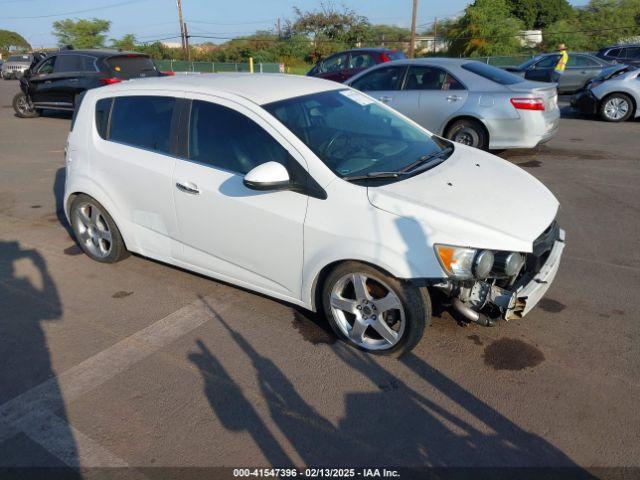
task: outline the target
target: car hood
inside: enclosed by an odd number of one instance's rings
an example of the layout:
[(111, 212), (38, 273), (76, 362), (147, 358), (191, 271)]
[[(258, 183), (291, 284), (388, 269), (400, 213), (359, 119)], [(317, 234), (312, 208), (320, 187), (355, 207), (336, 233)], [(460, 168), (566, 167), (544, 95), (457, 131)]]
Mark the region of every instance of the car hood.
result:
[(532, 251), (532, 243), (552, 222), (557, 214), (558, 202), (554, 196), (542, 183), (520, 168), (502, 159), (477, 149), (457, 145), (454, 153), (443, 163), (430, 170), (407, 179), (381, 186), (371, 186), (366, 190), (370, 203), (375, 207), (396, 215), (413, 219), (422, 225), (431, 243), (444, 243), (481, 248), (527, 252)]

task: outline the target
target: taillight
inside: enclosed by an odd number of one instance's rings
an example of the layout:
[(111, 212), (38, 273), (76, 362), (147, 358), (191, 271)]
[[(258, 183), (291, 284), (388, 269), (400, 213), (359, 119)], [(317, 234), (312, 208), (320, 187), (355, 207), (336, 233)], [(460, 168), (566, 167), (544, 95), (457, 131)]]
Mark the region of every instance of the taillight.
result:
[(102, 85), (109, 85), (121, 82), (123, 80), (122, 79), (115, 77), (109, 77), (107, 78), (100, 78), (99, 80)]
[(511, 98), (510, 101), (513, 106), (517, 109), (522, 110), (530, 110), (543, 111), (545, 110), (544, 101), (542, 98)]
[(386, 53), (382, 53), (381, 52), (380, 57), (382, 63), (391, 61), (391, 59)]
[(173, 71), (161, 71), (160, 73), (165, 76), (171, 76), (175, 75), (175, 72)]

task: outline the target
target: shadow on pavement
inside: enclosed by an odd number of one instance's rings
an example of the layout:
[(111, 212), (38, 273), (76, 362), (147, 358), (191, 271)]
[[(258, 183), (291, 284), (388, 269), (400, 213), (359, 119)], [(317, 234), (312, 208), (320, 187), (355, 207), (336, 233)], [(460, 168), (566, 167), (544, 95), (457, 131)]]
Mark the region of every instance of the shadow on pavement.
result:
[[(46, 390), (47, 404), (64, 405), (57, 382), (51, 382), (56, 375), (52, 368), (50, 354), (44, 329), (44, 322), (59, 320), (62, 314), (62, 307), (56, 286), (41, 255), (35, 250), (21, 248), (18, 242), (0, 240), (0, 418), (3, 405), (34, 387), (48, 381)], [(0, 441), (0, 466), (66, 466), (22, 432)], [(47, 439), (65, 452), (65, 457), (78, 459), (74, 438), (66, 419), (66, 413), (63, 407), (55, 411), (57, 418), (55, 429), (55, 439)], [(15, 408), (24, 408), (24, 413), (29, 415), (28, 404), (19, 405)], [(81, 478), (78, 473), (66, 472), (70, 478)], [(47, 425), (39, 425), (40, 431), (47, 432)], [(46, 416), (46, 412), (35, 412), (40, 416)], [(0, 427), (0, 439), (4, 435)], [(48, 437), (44, 432), (43, 439)]]
[[(435, 398), (443, 398), (444, 402), (425, 397), (385, 369), (376, 358), (338, 343), (331, 348), (344, 363), (344, 370), (354, 369), (373, 383), (377, 391), (345, 394), (345, 416), (335, 425), (304, 400), (291, 382), (273, 361), (259, 353), (245, 337), (234, 329), (201, 297), (214, 319), (223, 325), (231, 337), (252, 362), (261, 392), (271, 418), (306, 465), (321, 466), (462, 466), (530, 466), (577, 467), (564, 453), (537, 435), (525, 431), (478, 398), (413, 354), (406, 356), (401, 362), (428, 384)], [(205, 386), (204, 391), (213, 411), (227, 429), (247, 431), (251, 434), (266, 458), (275, 466), (290, 466), (291, 460), (266, 427), (259, 414), (212, 352), (200, 340), (196, 342), (199, 352), (188, 355), (202, 373)], [(472, 423), (460, 417), (462, 412)]]

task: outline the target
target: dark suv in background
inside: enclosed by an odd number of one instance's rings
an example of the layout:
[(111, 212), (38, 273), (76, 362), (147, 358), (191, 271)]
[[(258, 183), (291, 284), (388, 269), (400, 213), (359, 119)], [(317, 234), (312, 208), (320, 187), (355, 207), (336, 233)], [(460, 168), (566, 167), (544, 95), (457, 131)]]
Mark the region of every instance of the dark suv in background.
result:
[(628, 45), (619, 45), (611, 46), (600, 49), (596, 55), (600, 58), (613, 62), (631, 65), (640, 65), (640, 44), (630, 44)]
[(364, 48), (345, 51), (334, 54), (316, 64), (306, 75), (335, 81), (339, 82), (343, 82), (361, 71), (378, 64), (394, 60), (402, 59), (406, 58), (402, 51), (384, 49), (382, 48)]
[(19, 117), (37, 117), (42, 109), (48, 109), (73, 111), (81, 94), (88, 89), (119, 82), (131, 78), (161, 76), (155, 65), (147, 55), (131, 52), (123, 52), (112, 50), (74, 50), (70, 49), (50, 54), (34, 63), (21, 79), (21, 92), (14, 97), (13, 107)]

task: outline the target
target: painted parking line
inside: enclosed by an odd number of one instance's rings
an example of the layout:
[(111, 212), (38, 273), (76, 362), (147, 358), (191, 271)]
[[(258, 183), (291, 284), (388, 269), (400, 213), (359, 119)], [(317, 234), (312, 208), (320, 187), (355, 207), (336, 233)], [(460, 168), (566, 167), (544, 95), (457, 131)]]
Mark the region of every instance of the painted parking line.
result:
[[(211, 316), (201, 299), (185, 306), (75, 366), (0, 405), (0, 442), (8, 439), (21, 431), (66, 464), (72, 466), (126, 466), (126, 462), (102, 447), (85, 434), (72, 427), (53, 413), (116, 376), (155, 352), (209, 321)], [(76, 445), (69, 445), (73, 440), (59, 432), (72, 430)], [(216, 306), (221, 314), (229, 307), (229, 303)], [(217, 303), (214, 298), (204, 298), (210, 302)]]

